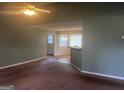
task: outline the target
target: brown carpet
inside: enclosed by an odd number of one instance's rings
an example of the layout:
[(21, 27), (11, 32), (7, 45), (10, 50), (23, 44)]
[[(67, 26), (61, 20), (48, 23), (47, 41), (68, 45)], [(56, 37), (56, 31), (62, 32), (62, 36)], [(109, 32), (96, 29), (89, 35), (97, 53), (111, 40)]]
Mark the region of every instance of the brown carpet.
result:
[(85, 76), (80, 73), (76, 70), (70, 66), (71, 65), (63, 62), (57, 62), (58, 59), (56, 58), (48, 58), (48, 59), (40, 61), (38, 61), (22, 65), (10, 68), (0, 70), (0, 85), (13, 85), (15, 89), (32, 90), (32, 89), (36, 90), (47, 90), (51, 89), (59, 90), (57, 89), (66, 90), (77, 90), (100, 89), (124, 89), (124, 85), (118, 85), (111, 82), (103, 81), (99, 79), (94, 78)]

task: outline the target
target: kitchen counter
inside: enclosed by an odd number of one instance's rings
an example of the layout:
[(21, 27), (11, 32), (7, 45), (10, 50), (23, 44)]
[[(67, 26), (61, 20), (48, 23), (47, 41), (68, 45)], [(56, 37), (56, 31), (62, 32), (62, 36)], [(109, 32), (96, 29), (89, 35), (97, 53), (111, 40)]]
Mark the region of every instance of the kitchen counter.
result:
[(81, 68), (81, 52), (82, 48), (78, 47), (71, 47), (70, 50), (71, 53), (70, 54), (71, 64), (79, 68)]

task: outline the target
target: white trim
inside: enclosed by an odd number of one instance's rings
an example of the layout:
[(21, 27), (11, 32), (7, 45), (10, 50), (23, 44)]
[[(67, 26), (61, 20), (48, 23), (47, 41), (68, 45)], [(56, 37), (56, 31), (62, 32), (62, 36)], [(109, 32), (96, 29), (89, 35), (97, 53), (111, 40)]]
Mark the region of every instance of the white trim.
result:
[(88, 74), (95, 75), (103, 77), (107, 77), (113, 79), (124, 80), (124, 77), (122, 77), (110, 75), (98, 73), (86, 71), (81, 70), (83, 71), (80, 72)]
[(83, 73), (90, 74), (90, 75), (94, 75), (104, 77), (111, 78), (111, 79), (124, 80), (124, 77), (115, 76), (111, 75), (104, 74), (93, 72), (86, 71), (82, 70), (73, 64), (71, 62), (71, 65), (79, 71)]
[(71, 62), (71, 65), (79, 71), (82, 72), (82, 70), (73, 64)]
[(31, 60), (30, 60), (23, 62), (22, 62), (15, 64), (10, 65), (2, 67), (0, 67), (0, 70), (3, 69), (12, 67), (24, 64), (29, 63), (43, 59), (48, 58), (46, 57), (41, 57), (43, 58), (39, 58)]

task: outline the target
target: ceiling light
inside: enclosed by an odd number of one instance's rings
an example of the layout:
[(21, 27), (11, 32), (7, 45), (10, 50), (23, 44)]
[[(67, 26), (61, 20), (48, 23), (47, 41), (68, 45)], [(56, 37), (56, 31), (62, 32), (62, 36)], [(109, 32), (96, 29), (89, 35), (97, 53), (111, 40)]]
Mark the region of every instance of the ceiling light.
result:
[(24, 13), (25, 15), (32, 16), (36, 14), (36, 12), (32, 10), (25, 10)]

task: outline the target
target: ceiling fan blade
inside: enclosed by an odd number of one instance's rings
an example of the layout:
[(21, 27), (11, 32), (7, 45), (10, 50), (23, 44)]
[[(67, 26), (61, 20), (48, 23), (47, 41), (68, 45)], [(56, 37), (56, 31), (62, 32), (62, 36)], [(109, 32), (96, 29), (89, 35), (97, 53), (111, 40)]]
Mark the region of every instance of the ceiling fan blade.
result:
[(8, 10), (6, 11), (0, 11), (0, 14), (19, 14), (21, 12), (19, 11)]
[(28, 5), (23, 7), (19, 6), (10, 6), (6, 7), (6, 9), (0, 11), (0, 14), (21, 14), (25, 12), (23, 11), (30, 10), (38, 12), (49, 13), (52, 12), (50, 10), (37, 8), (36, 7), (31, 5)]
[(18, 9), (22, 9), (26, 7), (16, 6), (8, 6), (4, 8), (5, 10), (16, 9), (17, 10)]
[(35, 10), (41, 12), (47, 13), (51, 13), (51, 11), (49, 10), (36, 8)]
[(45, 9), (38, 8), (34, 7), (36, 6), (28, 5), (27, 8), (33, 10), (40, 12), (49, 13), (50, 13), (50, 11)]

